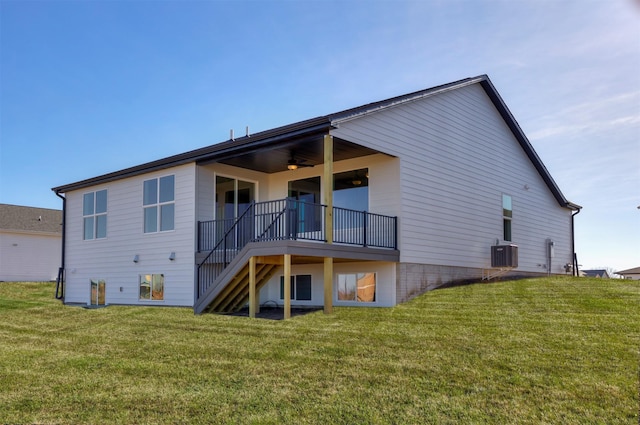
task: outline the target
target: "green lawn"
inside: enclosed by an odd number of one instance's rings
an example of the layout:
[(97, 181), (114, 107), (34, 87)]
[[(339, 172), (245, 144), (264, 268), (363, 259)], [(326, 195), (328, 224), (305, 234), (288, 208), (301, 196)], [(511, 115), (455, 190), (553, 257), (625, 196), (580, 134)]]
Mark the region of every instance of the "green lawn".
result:
[(317, 312), (283, 322), (216, 315), (195, 316), (188, 308), (111, 307), (95, 310), (64, 306), (53, 298), (54, 286), (48, 283), (0, 283), (0, 423), (133, 423), (346, 424), (375, 423), (411, 424), (482, 423), (530, 423), (587, 424), (638, 423), (640, 320), (640, 281), (550, 278), (473, 285), (433, 291), (395, 308), (336, 308), (332, 316)]

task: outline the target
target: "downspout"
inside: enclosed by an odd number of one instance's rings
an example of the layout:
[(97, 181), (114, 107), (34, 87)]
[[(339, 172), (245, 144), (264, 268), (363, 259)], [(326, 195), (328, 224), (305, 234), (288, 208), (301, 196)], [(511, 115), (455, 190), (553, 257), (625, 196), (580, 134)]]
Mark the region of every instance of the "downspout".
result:
[(579, 276), (579, 273), (577, 257), (575, 250), (575, 242), (574, 221), (574, 217), (580, 213), (582, 209), (578, 208), (575, 213), (572, 213), (571, 228), (572, 243), (573, 269), (573, 275), (575, 276)]
[(59, 191), (55, 191), (56, 196), (62, 199), (63, 206), (62, 211), (62, 236), (61, 241), (62, 245), (61, 254), (61, 265), (59, 269), (56, 283), (56, 287), (55, 298), (64, 301), (64, 294), (65, 272), (65, 246), (66, 224), (66, 197), (60, 195)]

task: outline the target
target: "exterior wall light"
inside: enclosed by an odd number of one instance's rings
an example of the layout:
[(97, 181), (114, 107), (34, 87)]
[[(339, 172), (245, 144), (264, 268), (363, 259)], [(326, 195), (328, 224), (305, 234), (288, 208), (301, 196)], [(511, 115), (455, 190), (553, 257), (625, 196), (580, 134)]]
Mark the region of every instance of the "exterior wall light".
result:
[(174, 261), (176, 257), (176, 256), (175, 252), (171, 252), (169, 256), (169, 260), (172, 261)]

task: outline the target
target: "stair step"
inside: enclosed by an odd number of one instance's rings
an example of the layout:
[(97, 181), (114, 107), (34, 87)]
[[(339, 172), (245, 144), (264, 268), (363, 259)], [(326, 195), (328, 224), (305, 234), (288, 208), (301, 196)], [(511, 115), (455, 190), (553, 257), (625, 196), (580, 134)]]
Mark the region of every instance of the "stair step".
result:
[[(216, 313), (232, 313), (241, 309), (249, 301), (249, 266), (247, 262), (235, 276), (229, 280), (229, 282), (225, 287), (215, 298), (204, 311)], [(269, 281), (279, 266), (271, 264), (258, 264), (256, 267), (256, 293)]]

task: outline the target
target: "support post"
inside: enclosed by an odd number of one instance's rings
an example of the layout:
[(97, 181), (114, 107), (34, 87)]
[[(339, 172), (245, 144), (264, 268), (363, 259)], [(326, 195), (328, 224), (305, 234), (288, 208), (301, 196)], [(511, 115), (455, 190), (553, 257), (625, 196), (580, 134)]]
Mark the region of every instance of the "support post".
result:
[(291, 317), (291, 254), (284, 254), (284, 317), (285, 320)]
[[(324, 204), (326, 205), (325, 218), (325, 236), (328, 244), (333, 244), (333, 150), (333, 136), (325, 134), (324, 139)], [(324, 314), (330, 314), (333, 312), (333, 258), (329, 257), (325, 257), (323, 274), (324, 284)]]
[(255, 318), (256, 314), (256, 257), (252, 256), (249, 260), (249, 318)]
[(333, 311), (333, 257), (324, 257), (324, 268), (323, 272), (324, 278), (324, 314), (331, 314)]
[(328, 244), (333, 244), (333, 136), (329, 135), (324, 135), (324, 174), (323, 178), (324, 194), (324, 204), (326, 205), (325, 216), (325, 236)]

